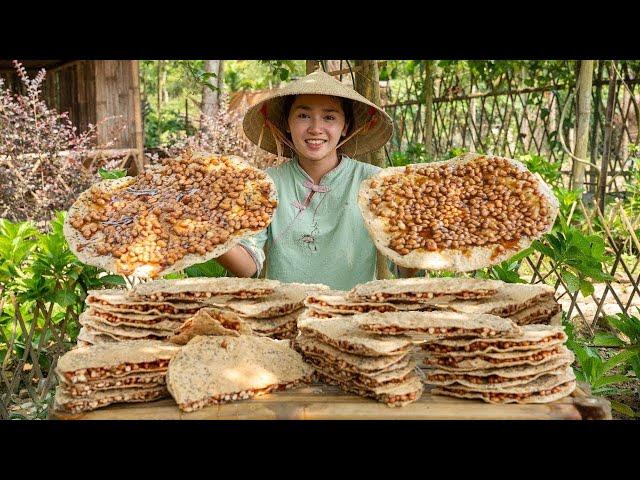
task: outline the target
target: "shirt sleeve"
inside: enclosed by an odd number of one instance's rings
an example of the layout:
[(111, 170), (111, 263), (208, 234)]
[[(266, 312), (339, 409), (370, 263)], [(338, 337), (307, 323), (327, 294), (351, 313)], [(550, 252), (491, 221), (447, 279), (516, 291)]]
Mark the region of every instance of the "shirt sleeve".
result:
[(256, 265), (257, 270), (252, 278), (258, 278), (263, 268), (265, 259), (264, 248), (267, 239), (269, 227), (253, 236), (242, 239), (239, 243), (252, 257)]

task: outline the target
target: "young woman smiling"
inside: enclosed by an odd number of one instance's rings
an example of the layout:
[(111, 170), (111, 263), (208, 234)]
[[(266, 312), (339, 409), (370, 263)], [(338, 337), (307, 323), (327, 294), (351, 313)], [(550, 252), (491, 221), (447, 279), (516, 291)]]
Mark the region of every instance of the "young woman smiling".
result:
[(391, 119), (385, 112), (349, 87), (321, 71), (317, 71), (278, 90), (249, 109), (244, 117), (243, 126), (249, 139), (265, 150), (292, 159), (266, 171), (274, 181), (278, 195), (278, 207), (269, 227), (216, 259), (219, 263), (236, 276), (245, 277), (257, 276), (266, 267), (265, 277), (285, 282), (324, 283), (335, 289), (346, 290), (375, 278), (376, 266), (376, 248), (365, 227), (357, 203), (358, 190), (362, 181), (377, 173), (381, 168), (350, 158), (381, 148), (389, 139), (393, 131)]

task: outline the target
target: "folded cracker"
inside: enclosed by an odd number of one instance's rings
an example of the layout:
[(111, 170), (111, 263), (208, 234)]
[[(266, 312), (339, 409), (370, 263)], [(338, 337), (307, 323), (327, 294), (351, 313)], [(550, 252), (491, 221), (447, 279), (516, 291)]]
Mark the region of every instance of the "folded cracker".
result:
[(421, 397), (423, 390), (423, 385), (417, 374), (411, 373), (404, 382), (397, 384), (392, 384), (374, 388), (364, 388), (349, 382), (345, 382), (340, 379), (322, 372), (316, 372), (317, 378), (326, 383), (338, 386), (345, 391), (361, 396), (371, 398), (386, 404), (391, 407), (400, 407), (411, 403), (417, 400)]
[(496, 294), (486, 299), (463, 300), (455, 299), (448, 301), (444, 301), (433, 306), (439, 310), (448, 310), (462, 313), (477, 314), (490, 314), (504, 317), (513, 315), (539, 303), (550, 300), (555, 303), (553, 296), (555, 290), (550, 286), (542, 284), (504, 284), (497, 292)]
[(101, 344), (75, 349), (66, 353), (59, 358), (56, 370), (58, 377), (64, 376), (68, 383), (84, 382), (90, 379), (120, 377), (132, 374), (137, 371), (144, 372), (163, 371), (167, 369), (169, 360), (180, 350), (178, 346), (154, 340), (128, 340), (111, 344)]
[(519, 403), (523, 404), (532, 403), (547, 403), (555, 401), (568, 396), (576, 389), (576, 381), (568, 381), (547, 391), (518, 394), (507, 394), (484, 392), (468, 392), (452, 387), (440, 387), (431, 389), (430, 394), (437, 395), (448, 396), (467, 399), (481, 399), (488, 403)]
[(92, 325), (85, 324), (83, 327), (87, 333), (96, 337), (97, 343), (110, 343), (128, 341), (148, 340), (159, 341), (164, 341), (170, 338), (166, 335), (167, 331), (159, 331), (151, 333), (143, 333), (137, 337), (133, 337), (127, 333), (123, 335), (118, 332), (107, 332), (102, 329), (97, 329)]
[(282, 284), (275, 280), (228, 277), (196, 277), (192, 278), (166, 280), (162, 279), (136, 285), (131, 291), (131, 297), (138, 299), (146, 299), (159, 300), (168, 299), (177, 300), (183, 298), (204, 299), (222, 295), (240, 298), (259, 298), (273, 294)]
[(413, 372), (416, 366), (415, 362), (410, 360), (404, 361), (402, 367), (388, 371), (377, 373), (350, 372), (320, 357), (306, 354), (303, 355), (304, 360), (315, 368), (319, 372), (324, 373), (342, 381), (352, 383), (356, 386), (363, 388), (375, 388), (393, 384), (397, 384), (407, 380), (409, 375)]
[(479, 391), (494, 391), (498, 388), (509, 387), (525, 384), (545, 375), (565, 375), (567, 370), (571, 368), (566, 359), (560, 358), (535, 366), (521, 366), (480, 370), (471, 372), (453, 372), (442, 370), (428, 370), (424, 371), (425, 376), (424, 383), (429, 385), (446, 386), (463, 386)]
[(54, 410), (69, 413), (78, 413), (97, 409), (115, 403), (150, 402), (164, 397), (168, 397), (169, 393), (164, 385), (147, 388), (127, 389), (118, 389), (95, 392), (90, 397), (74, 397), (69, 395), (61, 388), (57, 386), (54, 404)]
[(180, 322), (189, 318), (200, 310), (203, 306), (201, 303), (196, 306), (188, 310), (183, 310), (176, 314), (168, 313), (129, 312), (116, 311), (104, 308), (100, 305), (89, 305), (88, 311), (93, 315), (102, 317), (113, 322), (126, 322), (146, 324), (151, 324), (159, 322), (163, 320), (171, 320), (175, 322)]
[(563, 327), (536, 324), (521, 326), (522, 335), (510, 338), (455, 339), (441, 339), (421, 344), (421, 348), (425, 351), (434, 354), (449, 354), (461, 356), (475, 356), (481, 353), (525, 351), (547, 348), (565, 343), (567, 339)]
[(460, 386), (448, 386), (433, 388), (430, 393), (437, 395), (444, 395), (453, 396), (461, 398), (477, 398), (489, 403), (544, 403), (556, 400), (564, 397), (570, 394), (576, 388), (575, 376), (569, 367), (564, 374), (558, 375), (548, 375), (542, 376), (526, 384), (502, 388), (491, 391), (479, 391), (468, 387)]
[(545, 323), (562, 310), (562, 307), (555, 299), (551, 298), (539, 302), (521, 311), (509, 316), (511, 320), (520, 325), (524, 325), (534, 323)]
[(113, 338), (112, 336), (100, 333), (93, 330), (82, 325), (78, 334), (77, 341), (78, 339), (77, 346), (83, 347), (102, 343), (116, 343), (122, 341), (119, 339)]
[(493, 315), (483, 314), (469, 314), (454, 312), (436, 311), (428, 312), (371, 312), (353, 316), (353, 320), (361, 330), (393, 335), (402, 334), (410, 334), (414, 338), (429, 340), (440, 338), (471, 337), (493, 337), (497, 336), (508, 337), (522, 335), (522, 330), (510, 320)]
[(79, 321), (81, 325), (89, 327), (93, 330), (98, 332), (115, 335), (120, 338), (145, 338), (151, 336), (162, 338), (166, 338), (172, 335), (174, 331), (161, 329), (148, 329), (141, 326), (129, 326), (120, 324), (114, 325), (104, 321), (99, 317), (92, 316), (86, 311), (80, 315)]
[(390, 311), (419, 310), (427, 307), (423, 304), (419, 303), (382, 303), (362, 301), (355, 301), (347, 298), (347, 292), (335, 290), (324, 292), (309, 295), (304, 302), (305, 306), (319, 313), (338, 314), (350, 314), (363, 313), (371, 311), (385, 312)]
[(95, 392), (118, 389), (141, 388), (147, 388), (165, 385), (166, 372), (147, 372), (139, 373), (140, 372), (122, 377), (93, 380), (87, 382), (77, 383), (70, 383), (63, 377), (60, 378), (60, 387), (66, 395), (74, 397), (84, 397), (93, 395)]
[(192, 411), (210, 404), (216, 404), (244, 398), (250, 398), (256, 394), (293, 386), (310, 378), (314, 369), (305, 363), (300, 354), (289, 347), (289, 342), (254, 336), (235, 336), (210, 337), (200, 336), (190, 341), (171, 361), (167, 374), (167, 386), (182, 411)]
[(304, 312), (304, 308), (300, 308), (282, 316), (267, 318), (260, 318), (258, 319), (250, 317), (243, 317), (243, 319), (254, 331), (259, 332), (270, 331), (279, 329), (282, 327), (289, 327), (296, 324), (298, 319)]
[(504, 286), (504, 282), (494, 280), (467, 278), (408, 278), (409, 279), (374, 280), (357, 286), (347, 293), (347, 298), (358, 301), (391, 302), (401, 301), (405, 302), (409, 301), (423, 303), (436, 303), (440, 300), (447, 300), (451, 298), (464, 298), (464, 299), (489, 297), (495, 294)]
[(86, 299), (86, 304), (99, 310), (106, 312), (148, 314), (148, 315), (185, 314), (195, 313), (201, 307), (197, 304), (192, 302), (178, 303), (143, 301), (137, 301), (131, 297), (129, 290), (119, 289), (106, 289), (104, 290), (90, 290)]
[(282, 316), (302, 308), (306, 296), (313, 292), (328, 290), (328, 286), (321, 284), (282, 283), (272, 295), (259, 299), (230, 299), (224, 302), (218, 302), (217, 299), (207, 300), (207, 303), (223, 308), (228, 309), (243, 317), (260, 318), (268, 318)]
[(448, 371), (467, 371), (494, 368), (509, 367), (521, 365), (539, 365), (555, 359), (563, 358), (566, 363), (572, 363), (574, 359), (574, 354), (563, 345), (559, 345), (546, 349), (542, 349), (533, 351), (496, 353), (483, 354), (473, 357), (447, 356), (433, 356), (431, 355), (424, 360), (424, 364)]
[(319, 319), (308, 317), (303, 314), (298, 321), (298, 329), (303, 333), (335, 347), (344, 352), (368, 356), (382, 356), (395, 355), (408, 352), (414, 347), (411, 340), (407, 337), (401, 336), (385, 336), (361, 330), (351, 317), (345, 316), (338, 316), (326, 319)]
[(164, 316), (157, 316), (141, 319), (144, 315), (133, 314), (127, 313), (114, 315), (110, 313), (106, 313), (97, 310), (92, 307), (84, 312), (85, 317), (114, 327), (118, 327), (122, 326), (129, 327), (134, 327), (151, 330), (164, 330), (172, 332), (178, 329), (187, 319), (192, 317), (195, 314), (190, 314), (181, 319), (171, 318)]
[(184, 323), (169, 340), (173, 343), (180, 345), (185, 345), (193, 338), (199, 335), (232, 335), (236, 336), (244, 334), (247, 335), (252, 335), (252, 330), (243, 320), (233, 313), (227, 312), (217, 308), (208, 307), (202, 309), (195, 315)]
[(394, 355), (379, 356), (373, 357), (347, 353), (307, 335), (299, 335), (294, 342), (294, 348), (304, 354), (325, 358), (327, 361), (337, 365), (347, 371), (358, 373), (371, 373), (394, 369), (399, 365), (404, 365), (408, 360), (407, 352)]

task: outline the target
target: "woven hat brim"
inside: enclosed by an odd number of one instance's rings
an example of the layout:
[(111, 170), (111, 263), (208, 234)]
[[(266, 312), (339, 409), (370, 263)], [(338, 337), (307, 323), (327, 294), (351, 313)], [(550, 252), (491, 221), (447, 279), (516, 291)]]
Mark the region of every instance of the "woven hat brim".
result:
[[(266, 117), (283, 133), (287, 130), (283, 117), (285, 97), (292, 95), (317, 94), (345, 98), (353, 100), (353, 112), (355, 124), (350, 131), (358, 128), (370, 120), (370, 112), (373, 107), (378, 113), (375, 124), (366, 130), (355, 135), (340, 147), (340, 152), (350, 157), (364, 154), (378, 149), (388, 142), (393, 133), (393, 124), (391, 118), (386, 112), (351, 88), (323, 72), (317, 71), (272, 93), (248, 109), (243, 120), (243, 128), (246, 135), (250, 140), (264, 150), (277, 155), (276, 141), (265, 123), (261, 109), (266, 105)], [(283, 145), (282, 155), (289, 159), (295, 154), (287, 145)]]

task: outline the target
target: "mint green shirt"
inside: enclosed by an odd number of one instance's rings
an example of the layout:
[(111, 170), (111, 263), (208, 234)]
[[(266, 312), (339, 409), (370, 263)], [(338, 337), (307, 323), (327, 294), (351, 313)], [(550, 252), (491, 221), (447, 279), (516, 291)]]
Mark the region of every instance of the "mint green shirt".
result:
[[(357, 195), (361, 182), (381, 171), (379, 167), (354, 160), (346, 156), (342, 156), (340, 163), (320, 180), (319, 186), (328, 188), (326, 192), (316, 191), (305, 209), (295, 206), (303, 204), (311, 189), (308, 185), (313, 185), (313, 181), (295, 159), (266, 170), (275, 183), (278, 196), (278, 206), (273, 219), (268, 228), (252, 237), (242, 240), (240, 244), (246, 248), (254, 259), (258, 269), (256, 276), (266, 267), (265, 277), (285, 282), (322, 283), (339, 290), (348, 290), (359, 284), (375, 279), (376, 269), (376, 248), (365, 227), (362, 215), (357, 204)], [(268, 252), (265, 260), (265, 246)]]

